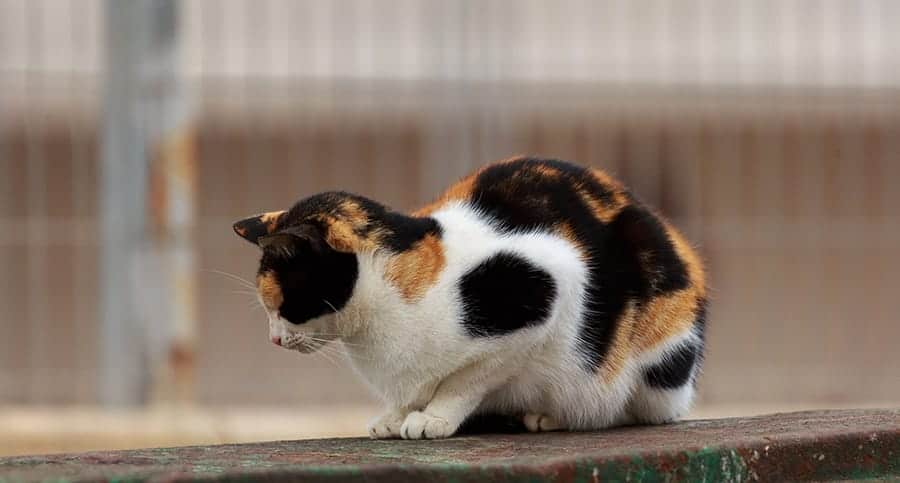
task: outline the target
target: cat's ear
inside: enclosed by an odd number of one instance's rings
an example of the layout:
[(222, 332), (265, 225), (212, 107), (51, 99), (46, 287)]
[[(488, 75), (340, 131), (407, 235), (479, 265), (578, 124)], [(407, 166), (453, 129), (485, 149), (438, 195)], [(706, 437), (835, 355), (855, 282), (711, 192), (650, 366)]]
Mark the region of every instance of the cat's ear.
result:
[(316, 227), (309, 225), (300, 225), (280, 229), (275, 233), (264, 235), (258, 238), (258, 244), (264, 251), (283, 254), (291, 256), (302, 250), (307, 251), (311, 250), (315, 252), (319, 251), (323, 248), (325, 243), (321, 234)]
[(276, 211), (253, 216), (238, 221), (233, 224), (233, 228), (236, 234), (250, 242), (259, 245), (259, 239), (264, 236), (269, 235), (276, 231), (279, 221), (285, 213), (285, 211)]

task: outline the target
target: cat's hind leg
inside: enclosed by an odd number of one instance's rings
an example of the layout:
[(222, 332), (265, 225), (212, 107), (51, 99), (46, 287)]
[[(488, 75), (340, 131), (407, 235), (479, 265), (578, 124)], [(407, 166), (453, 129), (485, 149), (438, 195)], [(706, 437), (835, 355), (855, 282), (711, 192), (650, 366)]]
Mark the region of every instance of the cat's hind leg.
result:
[(690, 410), (695, 394), (695, 390), (692, 384), (688, 383), (680, 387), (671, 389), (651, 387), (645, 385), (637, 390), (631, 400), (628, 408), (629, 422), (641, 424), (661, 424), (676, 421), (685, 416)]
[(701, 348), (700, 342), (688, 341), (666, 353), (661, 361), (645, 368), (629, 403), (628, 411), (635, 423), (654, 424), (668, 423), (679, 419), (689, 413), (696, 392), (694, 382), (699, 371)]

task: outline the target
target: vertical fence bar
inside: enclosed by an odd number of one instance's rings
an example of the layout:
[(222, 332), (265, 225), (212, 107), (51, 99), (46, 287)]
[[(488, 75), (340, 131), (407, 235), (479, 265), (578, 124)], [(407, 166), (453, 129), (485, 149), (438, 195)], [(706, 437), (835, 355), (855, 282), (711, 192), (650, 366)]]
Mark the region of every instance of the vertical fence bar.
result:
[(43, 97), (44, 78), (40, 73), (44, 66), (45, 51), (42, 27), (45, 16), (42, 3), (30, 3), (25, 6), (25, 21), (28, 34), (27, 51), (30, 63), (25, 76), (25, 95), (32, 109), (24, 117), (26, 144), (26, 199), (28, 207), (28, 218), (26, 226), (27, 279), (26, 304), (28, 308), (29, 346), (28, 352), (32, 374), (28, 396), (34, 400), (45, 400), (48, 392), (55, 384), (51, 379), (53, 372), (48, 365), (58, 362), (49, 357), (51, 328), (49, 326), (45, 278), (48, 273), (46, 260), (47, 240), (47, 163), (45, 146), (47, 122), (46, 107)]
[(184, 76), (179, 69), (181, 38), (179, 17), (181, 4), (173, 0), (146, 0), (149, 11), (145, 17), (150, 27), (146, 42), (141, 70), (142, 94), (153, 126), (147, 140), (147, 154), (158, 190), (154, 190), (153, 219), (156, 237), (155, 244), (164, 261), (162, 295), (170, 307), (161, 311), (167, 319), (168, 332), (164, 338), (156, 340), (163, 346), (150, 348), (152, 353), (162, 355), (161, 359), (154, 361), (151, 397), (154, 402), (187, 403), (193, 398), (196, 320), (196, 278), (194, 240), (196, 176), (196, 134)]
[[(89, 228), (87, 224), (89, 207), (88, 197), (89, 177), (92, 161), (88, 153), (89, 140), (88, 136), (96, 131), (79, 122), (82, 116), (87, 117), (90, 101), (78, 95), (79, 89), (86, 85), (85, 79), (77, 73), (76, 65), (85, 65), (86, 54), (69, 58), (67, 95), (70, 102), (70, 111), (67, 124), (70, 141), (72, 161), (71, 198), (73, 222), (73, 294), (72, 318), (74, 326), (75, 360), (71, 363), (79, 369), (76, 378), (77, 393), (73, 397), (79, 402), (93, 399), (92, 394), (88, 394), (88, 375), (85, 370), (88, 365), (85, 360), (91, 349), (96, 347), (88, 329), (95, 327), (87, 316), (91, 293), (89, 268), (85, 255), (89, 248), (87, 232)], [(70, 42), (76, 52), (87, 52), (88, 33), (84, 25), (88, 12), (76, 13), (79, 0), (69, 0), (68, 9), (70, 13)]]
[(106, 0), (106, 60), (101, 178), (99, 198), (101, 219), (100, 288), (101, 317), (100, 402), (109, 405), (135, 404), (141, 401), (145, 374), (141, 356), (139, 317), (131, 286), (130, 272), (144, 234), (147, 169), (145, 155), (146, 138), (140, 122), (140, 104), (137, 90), (141, 49), (140, 43), (144, 25), (142, 4), (136, 1)]
[[(107, 0), (107, 50), (106, 98), (101, 206), (103, 231), (102, 275), (103, 351), (102, 401), (112, 404), (136, 403), (149, 397), (155, 401), (183, 401), (191, 398), (195, 321), (195, 279), (193, 243), (195, 175), (195, 134), (190, 119), (182, 77), (178, 71), (178, 4), (173, 0), (147, 0), (127, 2)], [(140, 314), (136, 297), (139, 290), (142, 298), (152, 297), (146, 272), (130, 273), (141, 268), (137, 263), (145, 245), (148, 186), (151, 180), (154, 194), (152, 206), (154, 245), (144, 259), (160, 257), (161, 306), (144, 305), (152, 314)], [(141, 328), (141, 318), (156, 319), (155, 337), (147, 337), (151, 330)]]

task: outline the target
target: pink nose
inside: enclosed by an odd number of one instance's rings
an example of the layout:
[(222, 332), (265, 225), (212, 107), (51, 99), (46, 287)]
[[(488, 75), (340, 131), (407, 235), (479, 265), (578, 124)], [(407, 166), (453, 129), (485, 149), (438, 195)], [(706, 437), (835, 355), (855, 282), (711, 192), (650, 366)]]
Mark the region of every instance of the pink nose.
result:
[(281, 337), (279, 336), (272, 336), (271, 338), (271, 342), (276, 345), (281, 346)]

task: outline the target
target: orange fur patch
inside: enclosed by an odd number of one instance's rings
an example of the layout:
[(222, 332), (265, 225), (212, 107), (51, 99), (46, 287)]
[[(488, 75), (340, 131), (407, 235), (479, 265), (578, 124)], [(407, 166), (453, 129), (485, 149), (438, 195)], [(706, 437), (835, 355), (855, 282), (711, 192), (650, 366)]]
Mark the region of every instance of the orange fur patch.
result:
[(614, 200), (612, 204), (603, 201), (593, 196), (594, 195), (582, 187), (577, 190), (578, 195), (585, 204), (593, 213), (595, 217), (604, 223), (611, 223), (627, 203), (622, 195), (614, 194)]
[(369, 215), (360, 205), (352, 200), (344, 200), (333, 213), (325, 214), (317, 217), (326, 227), (325, 241), (335, 250), (347, 253), (354, 253), (366, 250), (372, 250), (378, 247), (382, 233), (376, 230), (371, 232), (366, 236), (360, 235), (361, 229), (369, 223)]
[(633, 335), (632, 343), (637, 351), (644, 351), (652, 349), (664, 342), (688, 330), (693, 326), (699, 306), (699, 300), (694, 289), (690, 288), (667, 295), (656, 297), (645, 303), (640, 310), (638, 329)]
[(281, 211), (269, 212), (262, 214), (259, 218), (261, 223), (266, 226), (267, 233), (271, 234), (276, 230), (278, 221), (285, 212), (286, 211)]
[(605, 383), (612, 383), (625, 367), (629, 359), (633, 353), (633, 345), (634, 333), (636, 322), (636, 311), (635, 302), (630, 301), (617, 322), (616, 331), (603, 363), (599, 369), (599, 374)]
[(612, 193), (612, 201), (605, 201), (597, 198), (583, 186), (575, 186), (579, 196), (599, 220), (605, 223), (610, 223), (629, 202), (625, 195), (623, 186), (601, 170), (591, 168), (591, 172), (597, 182), (607, 190)]
[(410, 249), (395, 256), (389, 262), (386, 273), (387, 280), (400, 291), (403, 298), (408, 302), (418, 301), (437, 280), (446, 263), (443, 247), (439, 238), (433, 234), (428, 234)]
[(352, 200), (345, 200), (339, 205), (338, 209), (343, 219), (347, 222), (356, 225), (361, 225), (368, 222), (368, 214), (359, 204)]
[(362, 240), (355, 232), (354, 227), (349, 223), (336, 217), (325, 217), (321, 219), (326, 223), (327, 231), (325, 237), (325, 241), (334, 249), (340, 252), (349, 253), (358, 252), (362, 245)]
[(261, 299), (266, 308), (270, 310), (277, 310), (283, 302), (283, 294), (280, 286), (273, 272), (269, 271), (257, 276), (257, 289)]
[(608, 189), (612, 191), (623, 191), (623, 186), (619, 182), (610, 176), (604, 171), (593, 167), (590, 171), (593, 175), (597, 181), (599, 183)]
[(534, 169), (535, 172), (544, 177), (552, 179), (560, 177), (561, 173), (558, 169), (551, 166), (543, 165), (537, 165)]

